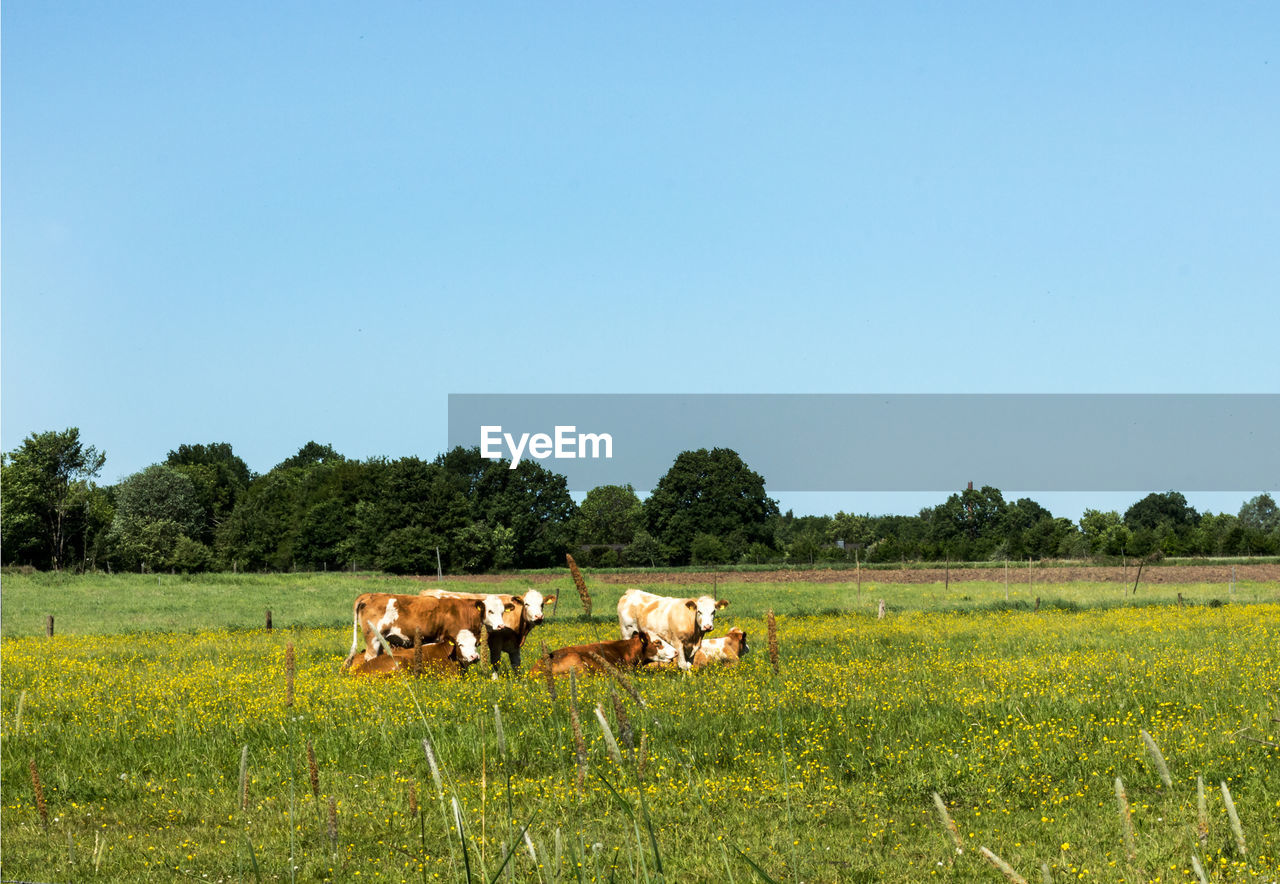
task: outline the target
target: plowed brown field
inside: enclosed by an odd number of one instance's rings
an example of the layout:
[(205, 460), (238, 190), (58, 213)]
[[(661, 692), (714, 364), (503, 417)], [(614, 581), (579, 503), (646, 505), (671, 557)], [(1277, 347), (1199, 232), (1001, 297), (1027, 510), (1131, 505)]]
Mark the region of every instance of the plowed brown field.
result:
[[(594, 582), (623, 585), (690, 585), (718, 581), (736, 583), (808, 583), (812, 584), (851, 583), (857, 579), (855, 570), (814, 569), (736, 572), (732, 571), (679, 572), (673, 571), (603, 573), (585, 569)], [(1010, 583), (1125, 582), (1135, 580), (1138, 566), (1037, 566), (1030, 568), (1011, 564), (1007, 572)], [(1185, 584), (1225, 582), (1231, 579), (1232, 565), (1171, 565), (1143, 567), (1142, 581), (1149, 584)], [(878, 583), (941, 583), (948, 578), (945, 568), (923, 569), (863, 569), (861, 579)], [(1280, 563), (1234, 565), (1236, 581), (1280, 582)], [(950, 582), (983, 581), (1004, 581), (1005, 568), (952, 568), (949, 573)], [(512, 580), (512, 575), (473, 575), (464, 577), (450, 577), (451, 581), (492, 583)], [(533, 584), (562, 582), (569, 576), (565, 574), (527, 574), (518, 578)]]

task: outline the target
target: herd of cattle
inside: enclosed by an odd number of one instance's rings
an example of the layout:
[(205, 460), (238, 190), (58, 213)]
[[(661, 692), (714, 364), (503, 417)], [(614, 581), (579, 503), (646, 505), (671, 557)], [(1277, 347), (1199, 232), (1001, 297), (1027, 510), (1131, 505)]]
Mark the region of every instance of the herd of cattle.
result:
[[(416, 595), (363, 593), (355, 601), (352, 645), (343, 667), (351, 674), (384, 675), (427, 667), (439, 673), (463, 673), (480, 658), (478, 643), (482, 632), (486, 637), (494, 678), (498, 677), (502, 655), (507, 655), (512, 671), (520, 673), (521, 650), (531, 631), (545, 620), (544, 607), (557, 599), (530, 588), (522, 595), (466, 593), (432, 589)], [(705, 638), (715, 627), (715, 614), (729, 603), (706, 596), (694, 598), (672, 598), (630, 588), (622, 595), (617, 608), (622, 639), (556, 649), (539, 659), (531, 671), (559, 675), (574, 669), (587, 673), (611, 666), (621, 669), (653, 665), (674, 665), (684, 671), (712, 663), (733, 664), (748, 651), (746, 632), (734, 627), (722, 638)], [(365, 653), (357, 654), (362, 637)]]

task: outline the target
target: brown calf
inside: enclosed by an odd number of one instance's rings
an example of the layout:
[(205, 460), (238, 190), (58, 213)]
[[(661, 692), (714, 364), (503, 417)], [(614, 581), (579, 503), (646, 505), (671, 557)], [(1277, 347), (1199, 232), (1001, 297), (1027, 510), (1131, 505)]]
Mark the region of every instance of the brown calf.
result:
[(605, 671), (600, 659), (618, 669), (637, 668), (651, 662), (663, 663), (675, 659), (676, 651), (672, 645), (657, 637), (650, 637), (647, 633), (638, 632), (630, 638), (562, 648), (551, 652), (547, 658), (540, 659), (532, 669), (532, 673), (544, 673), (549, 666), (552, 675), (562, 675), (575, 668), (584, 672), (598, 672)]

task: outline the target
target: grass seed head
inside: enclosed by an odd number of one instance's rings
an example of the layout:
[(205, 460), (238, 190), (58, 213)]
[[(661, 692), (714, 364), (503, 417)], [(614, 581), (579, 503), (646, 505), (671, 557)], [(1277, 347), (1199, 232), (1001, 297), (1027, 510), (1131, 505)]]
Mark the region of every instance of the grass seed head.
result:
[(623, 703), (611, 685), (610, 694), (622, 744), (626, 746), (633, 755), (635, 748), (634, 733), (631, 721)]
[(295, 691), (294, 684), (296, 668), (294, 645), (291, 643), (287, 645), (285, 655), (285, 666), (286, 686), (284, 704), (287, 707), (293, 707)]
[(981, 854), (987, 861), (1001, 872), (1005, 878), (1014, 884), (1027, 884), (1026, 880), (1004, 860), (984, 846), (979, 848)]
[(318, 766), (312, 742), (308, 739), (307, 744), (307, 753), (309, 781), (313, 797), (318, 798), (319, 794)]
[(1165, 787), (1171, 789), (1173, 784), (1167, 764), (1157, 744), (1147, 731), (1141, 729), (1140, 733), (1148, 752), (1152, 757), (1159, 775)]
[(964, 843), (958, 828), (948, 811), (938, 792), (934, 791), (932, 795), (934, 804), (943, 827), (949, 835), (954, 845), (957, 854), (963, 853)]
[(1238, 851), (1242, 857), (1247, 856), (1247, 848), (1241, 822), (1236, 810), (1234, 802), (1226, 782), (1221, 780), (1221, 789), (1225, 806)]
[(48, 816), (48, 811), (43, 788), (38, 772), (35, 760), (31, 759), (29, 762), (29, 769), (36, 805), (43, 827), (47, 832), (49, 827)]
[(590, 618), (592, 611), (592, 601), (584, 579), (572, 555), (566, 552), (566, 559), (576, 588), (580, 597), (584, 611), (584, 617)]
[(557, 694), (555, 678), (552, 672), (551, 661), (551, 654), (544, 640), (542, 643), (542, 652), (543, 670), (549, 695), (553, 703), (557, 698)]
[(1135, 862), (1137, 858), (1131, 809), (1121, 777), (1117, 776), (1114, 785), (1126, 856), (1130, 862)]

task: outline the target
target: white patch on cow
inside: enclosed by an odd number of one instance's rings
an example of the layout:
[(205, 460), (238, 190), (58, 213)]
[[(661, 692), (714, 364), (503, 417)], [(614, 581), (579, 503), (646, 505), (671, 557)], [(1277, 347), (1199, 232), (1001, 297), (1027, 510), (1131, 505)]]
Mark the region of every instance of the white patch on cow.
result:
[(502, 617), (504, 609), (504, 605), (499, 595), (489, 594), (483, 600), (484, 611), (483, 616), (483, 624), (487, 629), (495, 631), (504, 628)]
[(543, 607), (544, 600), (542, 594), (537, 589), (528, 589), (522, 596), (524, 606), (523, 617), (526, 622), (533, 623), (537, 623), (542, 621), (544, 616)]
[(696, 610), (697, 628), (703, 632), (709, 632), (713, 630), (714, 626), (714, 617), (716, 609), (716, 601), (708, 596), (703, 596), (696, 599)]
[(665, 663), (675, 659), (677, 652), (675, 647), (665, 640), (659, 637), (653, 636), (650, 640), (650, 648), (648, 658), (651, 662)]
[(459, 661), (466, 664), (474, 663), (479, 660), (479, 654), (477, 650), (477, 638), (473, 632), (467, 629), (462, 629), (456, 637), (457, 649)]

